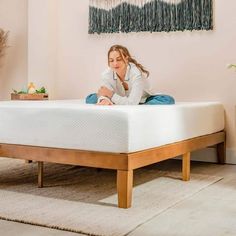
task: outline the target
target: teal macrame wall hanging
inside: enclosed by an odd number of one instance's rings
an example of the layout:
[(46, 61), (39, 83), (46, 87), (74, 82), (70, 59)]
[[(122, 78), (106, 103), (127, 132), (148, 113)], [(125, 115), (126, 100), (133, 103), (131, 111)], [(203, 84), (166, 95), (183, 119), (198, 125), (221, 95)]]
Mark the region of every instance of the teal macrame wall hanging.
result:
[(165, 32), (173, 31), (196, 30), (210, 30), (213, 28), (212, 19), (213, 14), (212, 11), (213, 0), (90, 0), (89, 5), (89, 34), (99, 33), (139, 32), (144, 31), (156, 32), (167, 31)]

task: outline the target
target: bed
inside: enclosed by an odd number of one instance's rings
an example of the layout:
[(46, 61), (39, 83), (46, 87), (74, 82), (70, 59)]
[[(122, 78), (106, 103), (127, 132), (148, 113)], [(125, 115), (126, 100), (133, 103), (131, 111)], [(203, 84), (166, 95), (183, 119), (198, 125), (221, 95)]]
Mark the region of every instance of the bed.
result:
[(0, 102), (0, 156), (38, 161), (38, 186), (43, 188), (43, 162), (50, 162), (85, 166), (99, 168), (113, 169), (117, 171), (117, 182), (118, 206), (122, 208), (131, 208), (133, 181), (133, 171), (138, 168), (182, 155), (182, 179), (187, 182), (190, 178), (190, 152), (210, 146), (216, 146), (219, 164), (225, 162), (224, 110), (222, 104), (214, 102), (180, 103), (172, 105), (107, 106), (101, 106), (85, 104), (83, 100), (54, 100), (49, 101), (6, 101)]

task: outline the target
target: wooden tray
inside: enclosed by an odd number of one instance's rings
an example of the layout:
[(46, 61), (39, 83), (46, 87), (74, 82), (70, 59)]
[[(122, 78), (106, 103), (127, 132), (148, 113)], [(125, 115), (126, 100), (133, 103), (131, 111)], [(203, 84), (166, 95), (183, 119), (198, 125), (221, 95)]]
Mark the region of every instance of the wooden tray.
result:
[(44, 93), (27, 94), (19, 94), (11, 93), (11, 100), (48, 100), (48, 94)]

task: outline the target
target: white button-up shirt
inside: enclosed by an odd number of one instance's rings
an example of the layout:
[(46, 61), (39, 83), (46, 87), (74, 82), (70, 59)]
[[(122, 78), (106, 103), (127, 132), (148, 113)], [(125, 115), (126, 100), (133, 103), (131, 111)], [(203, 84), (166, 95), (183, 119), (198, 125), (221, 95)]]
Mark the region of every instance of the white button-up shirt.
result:
[[(149, 96), (154, 95), (151, 91), (149, 83), (149, 79), (144, 77), (142, 73), (137, 67), (134, 63), (129, 63), (127, 67), (126, 73), (124, 82), (125, 81), (128, 85), (128, 90), (125, 90), (124, 87), (121, 82), (116, 73), (109, 68), (102, 73), (102, 86), (104, 86), (113, 91), (114, 93), (111, 99), (111, 100), (114, 104), (121, 105), (136, 105), (140, 103), (144, 103)], [(107, 99), (106, 97), (100, 96), (99, 101), (103, 99)]]

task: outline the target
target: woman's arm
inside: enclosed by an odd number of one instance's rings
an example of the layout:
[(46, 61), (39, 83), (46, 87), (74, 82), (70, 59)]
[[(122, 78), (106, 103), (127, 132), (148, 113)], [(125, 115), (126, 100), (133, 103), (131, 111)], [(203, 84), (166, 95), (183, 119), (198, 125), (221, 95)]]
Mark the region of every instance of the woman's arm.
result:
[(113, 105), (113, 104), (110, 100), (106, 99), (104, 99), (100, 100), (98, 103), (97, 101), (97, 105)]
[[(104, 72), (103, 72), (101, 81), (101, 85), (97, 93), (98, 97), (98, 101), (97, 104), (102, 105), (111, 105), (113, 104), (110, 98), (112, 95), (114, 90), (111, 83), (112, 81), (112, 75), (113, 75), (110, 69), (109, 69)], [(109, 95), (106, 94), (107, 90)], [(105, 103), (104, 101), (105, 99)]]

